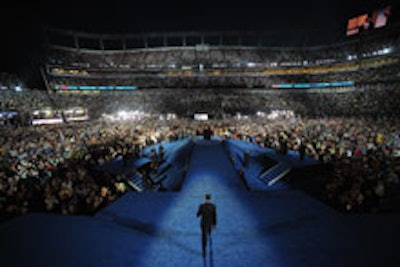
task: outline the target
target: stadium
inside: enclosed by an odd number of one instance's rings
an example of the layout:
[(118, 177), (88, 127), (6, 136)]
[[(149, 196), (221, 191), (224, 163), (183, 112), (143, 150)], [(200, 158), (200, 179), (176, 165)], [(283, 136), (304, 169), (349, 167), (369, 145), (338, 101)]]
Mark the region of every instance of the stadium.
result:
[[(343, 36), (323, 40), (309, 29), (288, 39), (285, 32), (263, 31), (195, 31), (128, 33), (96, 33), (45, 27), (42, 48), (45, 56), (38, 68), (43, 86), (42, 90), (24, 87), (15, 75), (4, 73), (0, 74), (0, 155), (0, 211), (1, 255), (4, 266), (345, 266), (400, 266), (397, 250), (400, 203), (400, 23), (392, 20), (393, 6), (383, 6), (349, 19)], [(201, 255), (201, 230), (195, 213), (205, 194), (210, 194), (217, 207), (218, 223), (208, 240), (206, 254)]]

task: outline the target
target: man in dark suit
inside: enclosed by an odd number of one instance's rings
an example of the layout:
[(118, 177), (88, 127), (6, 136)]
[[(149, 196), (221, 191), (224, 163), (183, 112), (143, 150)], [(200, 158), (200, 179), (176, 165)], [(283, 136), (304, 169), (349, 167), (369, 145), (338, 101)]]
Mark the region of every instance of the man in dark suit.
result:
[(211, 195), (209, 194), (205, 194), (205, 202), (201, 204), (200, 204), (199, 208), (197, 212), (197, 217), (201, 216), (202, 241), (203, 257), (207, 256), (206, 255), (206, 251), (207, 241), (208, 236), (211, 235), (211, 230), (215, 228), (217, 223), (216, 208), (215, 204), (211, 203)]
[(213, 135), (213, 131), (211, 130), (210, 126), (207, 125), (207, 127), (206, 125), (203, 131), (203, 136), (205, 140), (210, 140), (212, 135)]

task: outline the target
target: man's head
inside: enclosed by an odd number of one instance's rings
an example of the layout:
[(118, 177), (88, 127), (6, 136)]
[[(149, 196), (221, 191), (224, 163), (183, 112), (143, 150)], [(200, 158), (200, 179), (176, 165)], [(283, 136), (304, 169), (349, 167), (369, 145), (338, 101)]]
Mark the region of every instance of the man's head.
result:
[(212, 200), (211, 199), (211, 195), (207, 193), (206, 193), (204, 197), (206, 201)]

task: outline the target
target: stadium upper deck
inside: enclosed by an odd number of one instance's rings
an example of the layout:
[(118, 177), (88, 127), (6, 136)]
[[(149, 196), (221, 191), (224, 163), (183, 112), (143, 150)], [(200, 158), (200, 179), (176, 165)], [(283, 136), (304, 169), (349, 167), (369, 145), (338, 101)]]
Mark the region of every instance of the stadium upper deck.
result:
[[(276, 41), (273, 37), (253, 32), (237, 33), (203, 33), (199, 32), (159, 34), (129, 35), (102, 35), (55, 30), (48, 30), (47, 60), (46, 71), (52, 89), (88, 88), (92, 89), (105, 88), (111, 86), (131, 86), (128, 88), (182, 88), (223, 87), (246, 88), (280, 88), (297, 82), (302, 86), (311, 87), (315, 84), (343, 82), (349, 82), (353, 85), (362, 81), (366, 71), (377, 77), (386, 66), (399, 65), (400, 35), (394, 26), (371, 34), (363, 34), (326, 45), (300, 46), (288, 46), (283, 42), (281, 46), (271, 46), (271, 40)], [(393, 73), (389, 73), (388, 78), (393, 77)]]

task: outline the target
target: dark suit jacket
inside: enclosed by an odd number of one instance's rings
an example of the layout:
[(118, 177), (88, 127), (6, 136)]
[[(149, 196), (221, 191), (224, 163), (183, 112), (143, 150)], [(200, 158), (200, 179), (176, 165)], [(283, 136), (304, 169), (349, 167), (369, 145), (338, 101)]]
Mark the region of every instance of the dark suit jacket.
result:
[(197, 217), (201, 216), (201, 226), (203, 230), (210, 232), (212, 228), (212, 226), (216, 226), (217, 222), (216, 210), (216, 206), (212, 203), (204, 203), (199, 206), (199, 208), (197, 212)]

